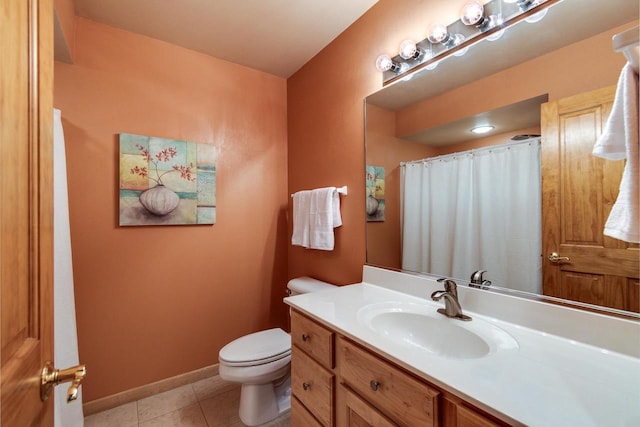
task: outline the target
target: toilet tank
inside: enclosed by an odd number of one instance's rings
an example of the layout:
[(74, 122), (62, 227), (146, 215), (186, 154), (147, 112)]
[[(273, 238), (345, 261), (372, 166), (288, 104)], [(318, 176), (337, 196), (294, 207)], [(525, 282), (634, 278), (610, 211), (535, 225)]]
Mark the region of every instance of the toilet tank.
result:
[(295, 278), (290, 280), (287, 285), (287, 292), (290, 296), (323, 290), (336, 287), (335, 285), (312, 278), (311, 277), (303, 276), (304, 277)]

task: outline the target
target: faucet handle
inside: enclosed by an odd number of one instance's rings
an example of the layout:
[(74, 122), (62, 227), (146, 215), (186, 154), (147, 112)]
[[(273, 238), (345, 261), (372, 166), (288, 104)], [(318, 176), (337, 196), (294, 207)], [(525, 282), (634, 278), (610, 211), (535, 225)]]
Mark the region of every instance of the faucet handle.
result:
[(489, 286), (491, 285), (491, 281), (483, 279), (483, 273), (484, 273), (488, 272), (485, 270), (477, 270), (471, 275), (470, 280), (469, 286), (472, 287), (481, 289), (485, 289)]
[(457, 296), (457, 286), (456, 282), (450, 279), (446, 278), (441, 278), (436, 281), (444, 284), (445, 291), (453, 294)]
[(471, 282), (472, 283), (477, 284), (481, 284), (483, 281), (483, 273), (487, 272), (485, 271), (487, 270), (478, 270), (473, 273), (472, 274), (470, 278)]

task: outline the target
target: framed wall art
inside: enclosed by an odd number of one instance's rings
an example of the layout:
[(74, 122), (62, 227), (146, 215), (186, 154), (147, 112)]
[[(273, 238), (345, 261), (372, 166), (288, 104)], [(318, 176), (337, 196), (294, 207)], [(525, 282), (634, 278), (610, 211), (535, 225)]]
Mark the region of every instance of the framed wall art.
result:
[(212, 145), (148, 136), (120, 133), (119, 138), (119, 225), (124, 226), (214, 224), (216, 220), (216, 171), (217, 149)]

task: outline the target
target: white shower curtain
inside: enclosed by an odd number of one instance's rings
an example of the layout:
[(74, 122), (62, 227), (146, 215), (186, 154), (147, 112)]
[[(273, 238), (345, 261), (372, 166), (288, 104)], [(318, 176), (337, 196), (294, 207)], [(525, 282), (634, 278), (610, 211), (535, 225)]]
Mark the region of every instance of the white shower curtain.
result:
[[(54, 139), (53, 143), (54, 175), (54, 364), (57, 369), (62, 369), (74, 366), (79, 364), (74, 296), (69, 217), (66, 164), (65, 145), (60, 110), (54, 109)], [(68, 384), (61, 384), (54, 389), (54, 425), (58, 427), (80, 427), (84, 426), (82, 407), (82, 387), (80, 387), (77, 400), (67, 404), (66, 399)]]
[(498, 285), (529, 292), (541, 292), (541, 199), (540, 138), (401, 164), (402, 268), (466, 280), (477, 270), (488, 270), (484, 277)]

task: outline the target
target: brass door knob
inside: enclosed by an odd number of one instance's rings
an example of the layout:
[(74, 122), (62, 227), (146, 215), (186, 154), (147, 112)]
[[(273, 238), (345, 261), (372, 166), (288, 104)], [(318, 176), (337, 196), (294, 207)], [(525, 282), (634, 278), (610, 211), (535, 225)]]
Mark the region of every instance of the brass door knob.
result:
[(43, 368), (41, 375), (40, 396), (42, 401), (47, 401), (53, 387), (61, 383), (71, 382), (67, 394), (67, 403), (77, 399), (78, 392), (78, 388), (86, 375), (86, 369), (85, 365), (80, 365), (68, 368), (62, 370), (54, 369), (52, 362), (48, 361)]
[(555, 252), (553, 252), (548, 256), (548, 260), (553, 263), (558, 263), (569, 262), (570, 260), (570, 258), (569, 257), (559, 256), (559, 254)]

